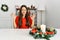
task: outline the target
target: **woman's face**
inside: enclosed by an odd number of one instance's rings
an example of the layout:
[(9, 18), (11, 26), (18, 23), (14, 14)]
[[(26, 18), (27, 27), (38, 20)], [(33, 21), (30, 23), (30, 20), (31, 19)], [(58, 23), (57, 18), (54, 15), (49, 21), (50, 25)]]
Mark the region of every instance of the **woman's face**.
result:
[(24, 7), (22, 7), (22, 14), (25, 15), (27, 11), (28, 10)]

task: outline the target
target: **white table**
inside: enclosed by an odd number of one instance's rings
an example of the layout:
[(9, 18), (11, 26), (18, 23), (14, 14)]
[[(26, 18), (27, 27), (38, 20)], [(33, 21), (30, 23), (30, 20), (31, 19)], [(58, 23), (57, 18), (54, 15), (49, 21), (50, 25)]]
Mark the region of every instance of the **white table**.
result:
[[(44, 39), (34, 39), (30, 34), (29, 36), (29, 31), (32, 29), (0, 29), (0, 40), (46, 40)], [(60, 29), (56, 29), (57, 30), (57, 34), (53, 37), (49, 39), (53, 40), (60, 40)]]

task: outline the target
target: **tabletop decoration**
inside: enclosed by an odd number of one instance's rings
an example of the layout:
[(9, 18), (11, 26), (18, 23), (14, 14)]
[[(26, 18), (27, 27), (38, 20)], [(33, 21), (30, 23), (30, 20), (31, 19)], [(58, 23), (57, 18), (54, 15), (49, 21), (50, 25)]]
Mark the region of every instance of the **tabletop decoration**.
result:
[[(46, 31), (43, 32), (41, 29), (41, 27), (39, 28), (35, 27), (37, 28), (32, 28), (34, 29), (30, 30), (29, 34), (33, 36), (35, 39), (40, 39), (38, 38), (43, 39), (50, 40), (50, 38), (54, 36), (57, 32), (53, 27), (48, 28), (50, 27), (46, 27)], [(45, 29), (44, 28), (44, 30), (45, 30)]]

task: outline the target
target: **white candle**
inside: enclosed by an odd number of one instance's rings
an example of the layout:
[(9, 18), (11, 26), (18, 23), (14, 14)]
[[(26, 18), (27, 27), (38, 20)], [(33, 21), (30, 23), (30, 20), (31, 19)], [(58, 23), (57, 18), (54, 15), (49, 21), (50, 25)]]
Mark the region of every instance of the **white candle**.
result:
[(46, 31), (46, 25), (43, 24), (40, 26), (43, 33), (47, 32)]

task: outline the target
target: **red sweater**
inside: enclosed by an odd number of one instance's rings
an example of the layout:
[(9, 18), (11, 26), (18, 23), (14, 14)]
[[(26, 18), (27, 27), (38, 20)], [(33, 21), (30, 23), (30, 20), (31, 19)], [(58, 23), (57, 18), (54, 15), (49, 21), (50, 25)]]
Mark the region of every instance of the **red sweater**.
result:
[[(28, 27), (27, 25), (26, 27), (26, 18), (22, 18), (22, 26), (21, 24), (20, 28), (25, 29), (29, 28)], [(17, 16), (15, 20), (15, 22), (17, 26), (16, 28), (19, 28), (18, 24), (19, 16)], [(31, 27), (32, 21), (32, 20), (29, 16), (30, 27)]]

